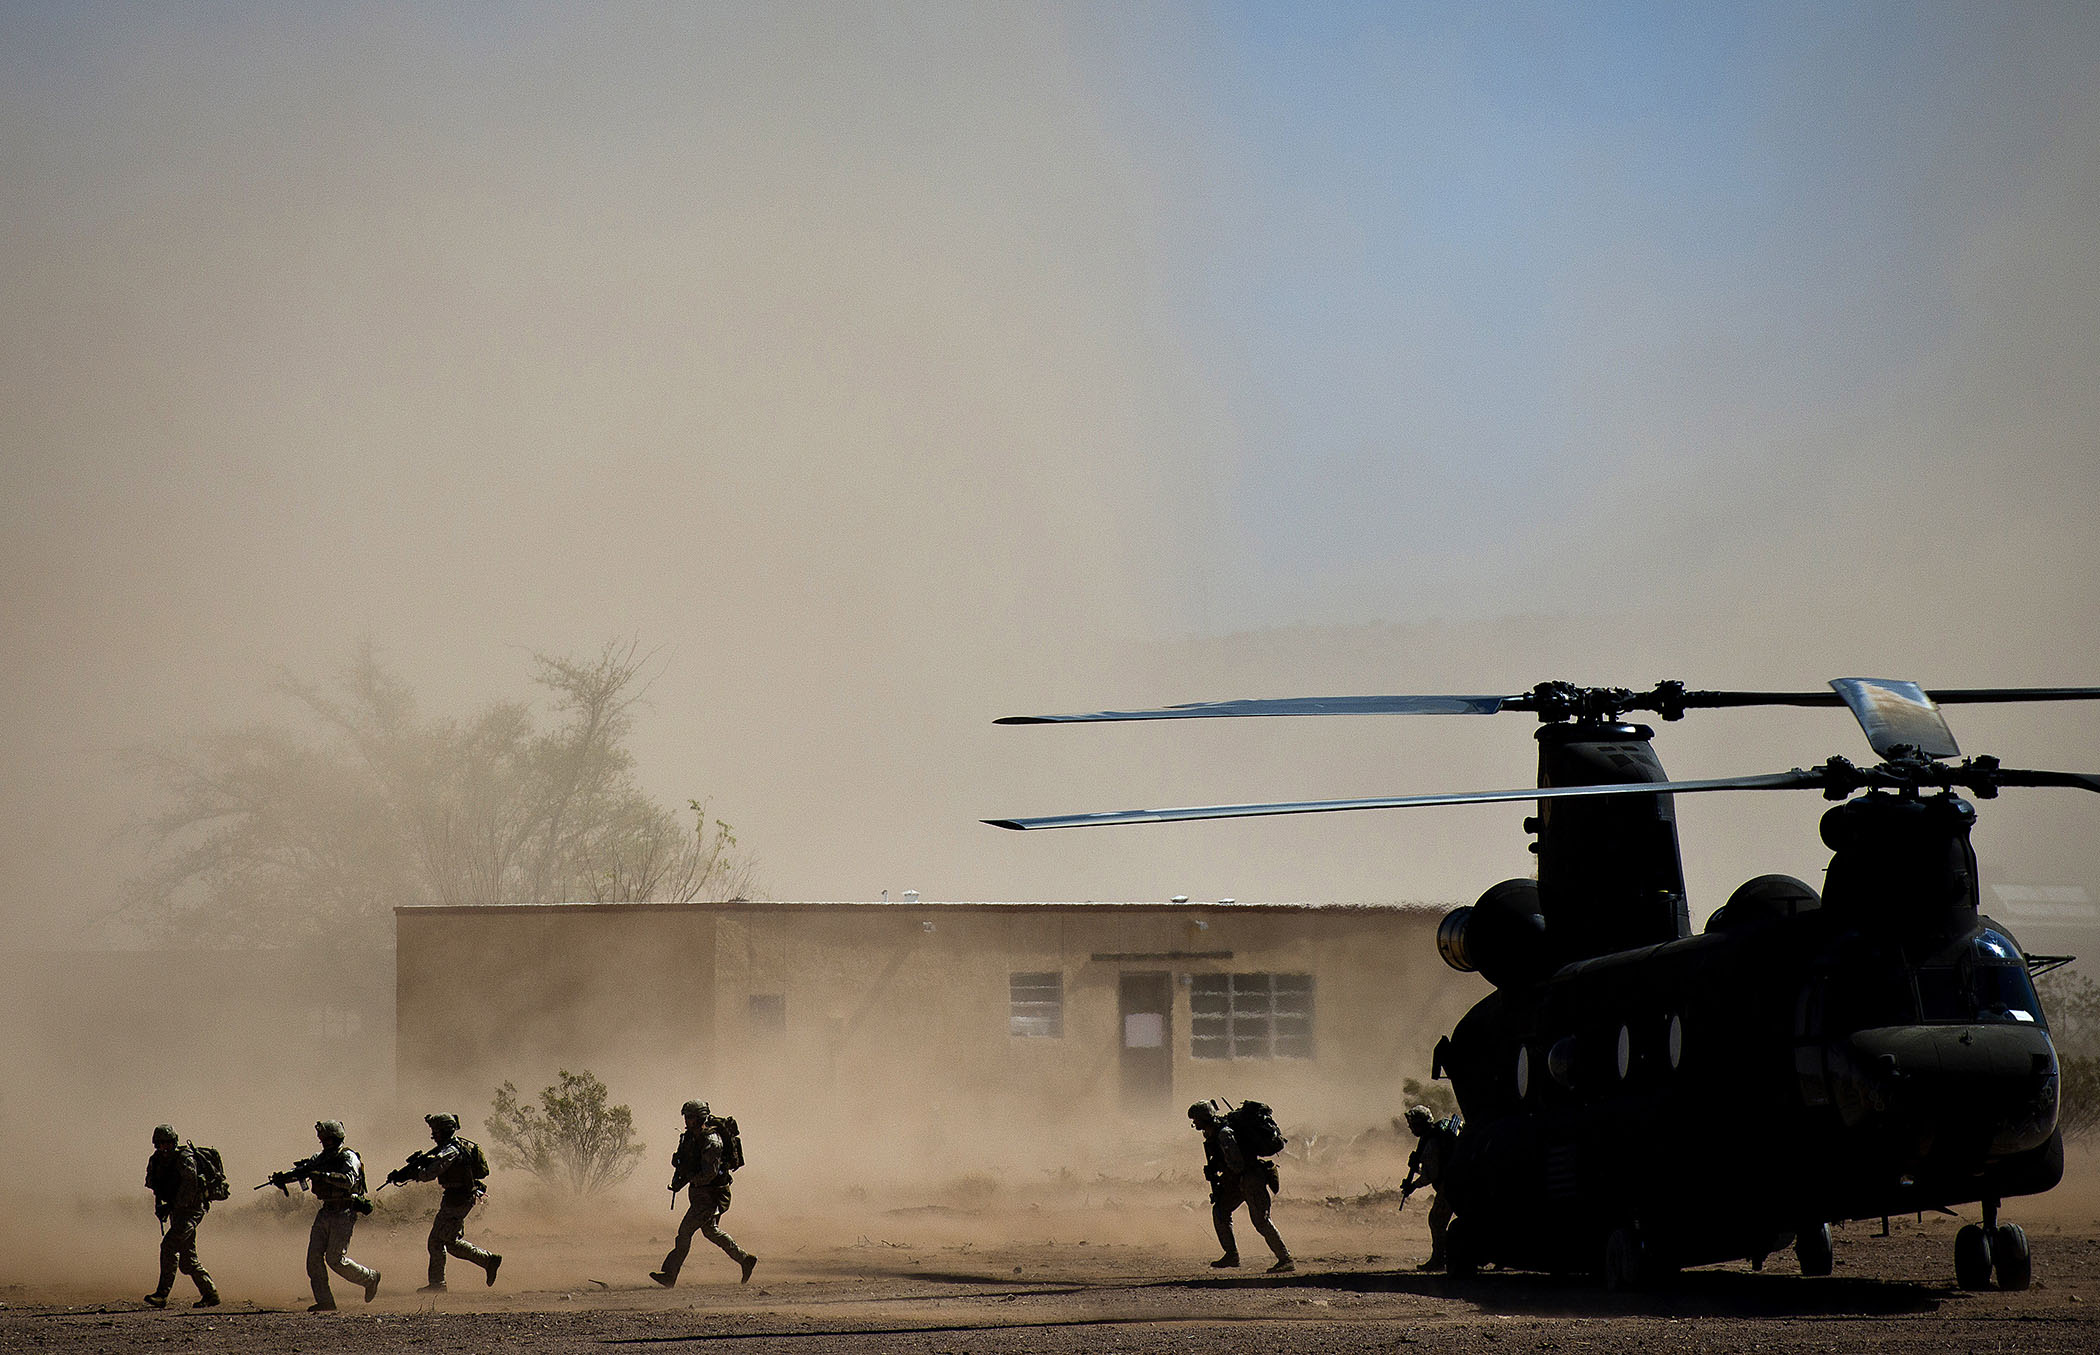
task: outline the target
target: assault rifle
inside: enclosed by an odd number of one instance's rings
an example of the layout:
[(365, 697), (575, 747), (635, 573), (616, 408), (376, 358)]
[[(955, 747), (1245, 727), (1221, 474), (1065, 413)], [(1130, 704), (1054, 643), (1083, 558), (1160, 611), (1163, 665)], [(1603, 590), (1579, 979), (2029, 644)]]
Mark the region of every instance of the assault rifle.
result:
[(390, 1172), (383, 1183), (374, 1194), (381, 1192), (389, 1186), (396, 1185), (415, 1178), (415, 1173), (423, 1168), (437, 1155), (438, 1149), (434, 1148), (411, 1153), (402, 1167)]
[(305, 1189), (312, 1159), (308, 1158), (294, 1163), (290, 1169), (272, 1173), (267, 1180), (253, 1188), (257, 1191), (274, 1186), (288, 1198), (289, 1194), (288, 1185), (295, 1180)]

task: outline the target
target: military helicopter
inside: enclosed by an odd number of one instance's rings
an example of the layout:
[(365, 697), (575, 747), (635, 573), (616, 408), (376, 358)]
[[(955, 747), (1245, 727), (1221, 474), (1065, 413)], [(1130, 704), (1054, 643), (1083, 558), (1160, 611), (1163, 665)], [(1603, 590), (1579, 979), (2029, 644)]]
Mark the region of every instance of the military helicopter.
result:
[[(1831, 1223), (1981, 1203), (1983, 1221), (1958, 1230), (1953, 1263), (1961, 1287), (2025, 1289), (2033, 1262), (2024, 1230), (1998, 1217), (2003, 1199), (2050, 1190), (2063, 1176), (2058, 1060), (2031, 977), (2071, 957), (2025, 956), (2008, 930), (1979, 913), (1972, 803), (2016, 786), (2100, 789), (2100, 775), (2008, 768), (1987, 755), (1962, 759), (1940, 705), (2100, 699), (2100, 687), (1923, 690), (1913, 682), (1848, 677), (1808, 692), (1695, 691), (1667, 681), (1646, 692), (1546, 682), (1523, 694), (1248, 700), (998, 721), (1013, 724), (1255, 716), (1536, 713), (1539, 785), (1521, 790), (1127, 811), (985, 821), (1016, 830), (1533, 800), (1537, 877), (1503, 881), (1443, 919), (1436, 940), (1445, 962), (1495, 985), (1434, 1047), (1431, 1076), (1451, 1081), (1467, 1126), (1442, 1190), (1457, 1211), (1446, 1244), (1454, 1274), (1488, 1265), (1602, 1275), (1608, 1288), (1630, 1288), (1691, 1265), (1764, 1258), (1791, 1244), (1805, 1276), (1832, 1272)], [(1822, 891), (1780, 874), (1750, 879), (1693, 935), (1674, 818), (1676, 793), (1814, 789), (1836, 803), (1820, 822), (1831, 857)], [(1842, 705), (1852, 711), (1880, 762), (1860, 767), (1841, 757), (1780, 773), (1671, 782), (1633, 711), (1676, 721), (1695, 708)]]

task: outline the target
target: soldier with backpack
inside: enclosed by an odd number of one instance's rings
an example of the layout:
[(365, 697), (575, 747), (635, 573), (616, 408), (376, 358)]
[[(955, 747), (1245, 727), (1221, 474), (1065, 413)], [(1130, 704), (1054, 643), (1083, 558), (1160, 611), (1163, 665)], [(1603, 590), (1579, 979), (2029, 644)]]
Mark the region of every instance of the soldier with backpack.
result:
[(314, 1299), (308, 1312), (330, 1312), (336, 1309), (328, 1276), (330, 1270), (362, 1288), (367, 1304), (375, 1298), (382, 1276), (378, 1271), (360, 1264), (346, 1254), (358, 1218), (374, 1211), (366, 1190), (366, 1179), (360, 1156), (346, 1145), (346, 1129), (341, 1121), (323, 1120), (313, 1126), (322, 1151), (297, 1162), (289, 1169), (273, 1173), (265, 1183), (288, 1195), (288, 1186), (295, 1182), (311, 1190), (320, 1202), (308, 1237), (307, 1272)]
[(1188, 1107), (1188, 1118), (1203, 1136), (1206, 1156), (1205, 1179), (1210, 1182), (1213, 1222), (1224, 1255), (1210, 1264), (1215, 1268), (1237, 1268), (1240, 1264), (1231, 1216), (1244, 1203), (1254, 1229), (1267, 1242), (1276, 1258), (1269, 1273), (1293, 1272), (1294, 1262), (1271, 1220), (1271, 1195), (1281, 1186), (1275, 1163), (1264, 1160), (1282, 1150), (1285, 1142), (1267, 1105), (1248, 1101), (1222, 1115), (1207, 1100)]
[(452, 1113), (434, 1113), (424, 1117), (435, 1146), (411, 1155), (404, 1166), (388, 1174), (386, 1184), (397, 1185), (410, 1180), (438, 1182), (443, 1192), (426, 1244), (429, 1256), (428, 1282), (416, 1292), (444, 1292), (447, 1254), (483, 1267), (486, 1285), (494, 1285), (503, 1256), (480, 1249), (464, 1239), (464, 1226), (468, 1215), (486, 1192), (484, 1182), (490, 1171), (487, 1156), (478, 1144), (458, 1134), (460, 1119)]
[(194, 1307), (205, 1308), (220, 1305), (221, 1299), (213, 1280), (197, 1255), (196, 1233), (212, 1202), (229, 1198), (222, 1162), (217, 1150), (181, 1143), (173, 1127), (162, 1123), (152, 1131), (153, 1151), (146, 1170), (145, 1186), (154, 1193), (156, 1217), (163, 1223), (158, 1287), (142, 1301), (154, 1308), (165, 1308), (177, 1272), (190, 1276), (200, 1292)]
[[(1405, 1124), (1420, 1140), (1409, 1159), (1407, 1175), (1400, 1186), (1403, 1206), (1408, 1196), (1423, 1185), (1439, 1187), (1455, 1151), (1461, 1125), (1456, 1115), (1439, 1122), (1428, 1106), (1416, 1105), (1405, 1113)], [(1453, 1212), (1438, 1190), (1430, 1209), (1428, 1220), (1431, 1239), (1431, 1255), (1418, 1268), (1427, 1272), (1446, 1269), (1446, 1234)]]
[(705, 1101), (690, 1100), (681, 1107), (686, 1126), (672, 1157), (674, 1177), (669, 1187), (674, 1196), (680, 1189), (689, 1187), (689, 1204), (674, 1245), (651, 1278), (666, 1288), (673, 1286), (686, 1259), (694, 1232), (698, 1232), (741, 1266), (741, 1283), (748, 1282), (758, 1259), (743, 1250), (719, 1226), (719, 1221), (730, 1205), (732, 1173), (744, 1164), (740, 1138), (734, 1117), (714, 1117)]

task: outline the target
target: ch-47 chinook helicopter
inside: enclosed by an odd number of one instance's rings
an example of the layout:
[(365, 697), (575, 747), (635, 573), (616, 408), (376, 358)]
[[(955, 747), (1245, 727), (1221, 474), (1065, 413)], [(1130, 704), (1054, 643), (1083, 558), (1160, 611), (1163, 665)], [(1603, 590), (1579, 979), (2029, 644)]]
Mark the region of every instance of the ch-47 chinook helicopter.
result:
[[(2100, 791), (2100, 775), (2012, 769), (1987, 756), (1961, 759), (1940, 704), (2100, 699), (2100, 688), (1922, 690), (1911, 682), (1839, 678), (1824, 692), (1691, 691), (1672, 681), (1645, 692), (1550, 683), (1513, 696), (1402, 696), (1253, 700), (999, 721), (1019, 724), (1272, 715), (1536, 713), (1540, 784), (1522, 790), (1131, 811), (986, 821), (1026, 829), (1533, 800), (1537, 876), (1499, 883), (1443, 919), (1436, 942), (1445, 961), (1496, 986), (1435, 1047), (1430, 1071), (1451, 1081), (1467, 1125), (1442, 1190), (1457, 1212), (1446, 1244), (1454, 1273), (1489, 1263), (1550, 1271), (1599, 1272), (1617, 1289), (1691, 1265), (1764, 1257), (1791, 1244), (1806, 1275), (1832, 1271), (1831, 1222), (1981, 1203), (1983, 1221), (1958, 1230), (1953, 1261), (1962, 1287), (2026, 1288), (2032, 1263), (2024, 1230), (1997, 1217), (2002, 1199), (2050, 1190), (2064, 1173), (2057, 1056), (2030, 976), (2069, 958), (2025, 956), (2007, 930), (1979, 913), (1973, 805), (2008, 787), (2048, 786)], [(1815, 790), (1838, 803), (1823, 815), (1820, 834), (1832, 853), (1822, 893), (1794, 878), (1767, 874), (1741, 885), (1698, 935), (1691, 932), (1672, 795), (1743, 790)], [(1632, 711), (1674, 720), (1696, 707), (1849, 706), (1880, 762), (1860, 767), (1838, 756), (1808, 770), (1671, 782)]]

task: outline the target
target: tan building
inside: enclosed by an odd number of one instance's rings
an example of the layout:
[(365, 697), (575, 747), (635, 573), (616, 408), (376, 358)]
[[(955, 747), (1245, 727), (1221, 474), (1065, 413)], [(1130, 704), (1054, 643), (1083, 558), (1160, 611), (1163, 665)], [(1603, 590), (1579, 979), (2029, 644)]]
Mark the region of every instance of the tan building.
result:
[(1426, 1076), (1433, 1043), (1486, 987), (1443, 966), (1434, 948), (1439, 910), (1421, 907), (1199, 903), (733, 903), (400, 908), (396, 911), (398, 1071), (404, 1097), (453, 1097), (509, 1079), (530, 1092), (561, 1068), (672, 1083), (786, 1118), (841, 1098), (916, 1104), (952, 1114), (1128, 1111), (1151, 1118), (1213, 1094), (1269, 1100), (1304, 1120), (1315, 1114), (1380, 1123), (1401, 1108), (1401, 1081)]

